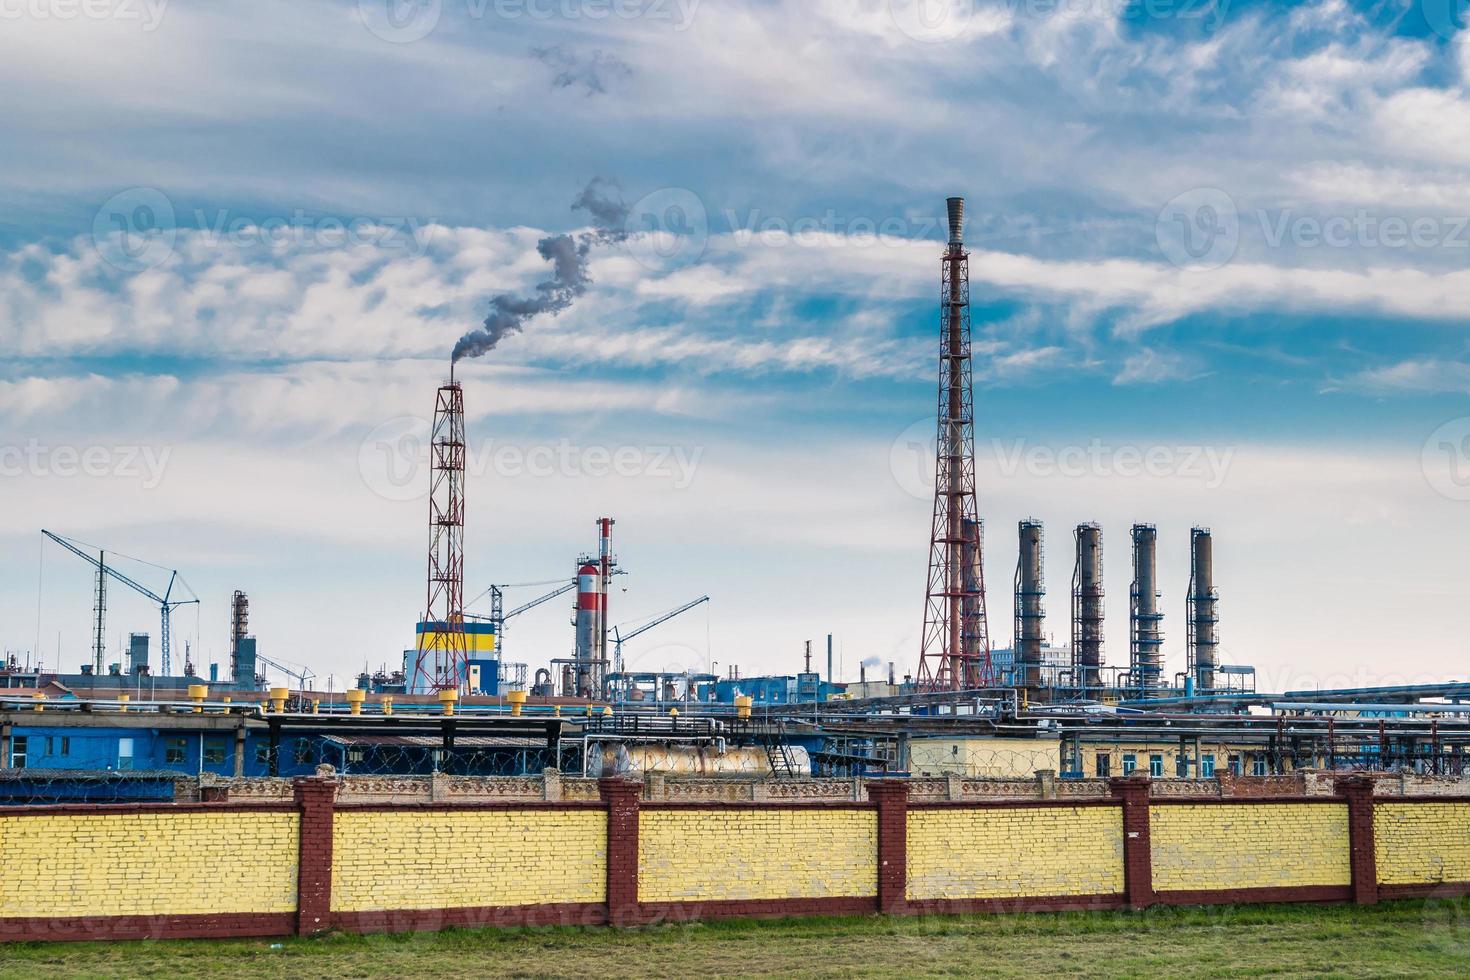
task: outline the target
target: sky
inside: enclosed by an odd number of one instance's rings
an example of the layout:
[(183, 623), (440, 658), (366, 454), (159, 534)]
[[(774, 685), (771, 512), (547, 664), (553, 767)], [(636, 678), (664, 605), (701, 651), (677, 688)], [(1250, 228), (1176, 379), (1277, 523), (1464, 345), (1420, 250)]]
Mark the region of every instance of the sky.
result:
[[(0, 644), (68, 671), (90, 658), (90, 569), (39, 535), (44, 527), (127, 557), (118, 566), (157, 589), (175, 568), (201, 601), (174, 619), (196, 665), (228, 660), (229, 595), (246, 590), (261, 654), (314, 669), (321, 687), (400, 660), (425, 601), (428, 474), (422, 439), (456, 339), (481, 323), (495, 295), (529, 295), (548, 274), (539, 239), (588, 231), (589, 214), (570, 205), (595, 180), (629, 209), (620, 239), (590, 249), (587, 290), (561, 315), (534, 317), (487, 355), (459, 363), (468, 414), (466, 596), (503, 584), (569, 580), (602, 515), (613, 517), (621, 568), (609, 618), (624, 629), (706, 593), (712, 600), (626, 646), (628, 668), (795, 673), (808, 638), (822, 659), (830, 632), (844, 680), (865, 660), (916, 670), (928, 554), (944, 198), (968, 199), (978, 474), (993, 645), (1010, 645), (1017, 520), (1046, 522), (1048, 632), (1067, 637), (1073, 526), (1087, 520), (1104, 526), (1108, 664), (1126, 664), (1130, 523), (1157, 524), (1167, 672), (1183, 670), (1189, 528), (1214, 529), (1223, 660), (1256, 666), (1262, 691), (1465, 678), (1470, 539), (1470, 45), (1456, 1), (1282, 4), (1217, 0), (227, 0), (0, 0)], [(570, 651), (569, 604), (559, 598), (508, 623), (505, 657), (537, 667)], [(159, 624), (152, 603), (115, 586), (109, 599), (108, 650)], [(512, 606), (551, 587), (518, 584)]]

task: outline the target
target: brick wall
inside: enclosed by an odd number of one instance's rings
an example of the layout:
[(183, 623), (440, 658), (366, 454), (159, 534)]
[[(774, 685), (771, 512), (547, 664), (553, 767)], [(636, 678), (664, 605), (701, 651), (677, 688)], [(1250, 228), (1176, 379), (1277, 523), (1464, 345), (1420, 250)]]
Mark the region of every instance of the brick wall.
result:
[(639, 783), (607, 778), (597, 784), (598, 799), (362, 804), (338, 799), (338, 781), (326, 775), (297, 780), (290, 802), (26, 807), (0, 811), (0, 939), (55, 939), (305, 934), (334, 929), (353, 931), (431, 930), (451, 925), (643, 923), (667, 919), (881, 912), (896, 914), (982, 910), (1143, 907), (1156, 903), (1279, 901), (1375, 901), (1384, 896), (1470, 893), (1470, 797), (1376, 799), (1373, 779), (1339, 779), (1335, 797), (1172, 799), (1153, 797), (1147, 778), (1113, 779), (1106, 798), (947, 802), (912, 798), (908, 782), (871, 782), (863, 802), (643, 802)]

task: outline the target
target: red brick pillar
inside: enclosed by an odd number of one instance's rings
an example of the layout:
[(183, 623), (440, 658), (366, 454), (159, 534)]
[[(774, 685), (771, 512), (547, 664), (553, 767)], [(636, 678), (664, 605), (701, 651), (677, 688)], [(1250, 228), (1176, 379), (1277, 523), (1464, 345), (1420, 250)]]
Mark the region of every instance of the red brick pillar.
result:
[(1374, 783), (1371, 777), (1361, 776), (1339, 777), (1334, 783), (1335, 793), (1346, 800), (1348, 808), (1348, 826), (1352, 888), (1355, 904), (1372, 905), (1378, 902), (1374, 820)]
[(297, 935), (307, 935), (328, 930), (331, 925), (331, 891), (333, 852), (333, 819), (338, 781), (329, 777), (299, 777), (293, 780), (295, 802), (300, 814), (298, 873)]
[(1112, 797), (1121, 803), (1123, 814), (1123, 843), (1126, 899), (1130, 907), (1141, 909), (1153, 904), (1155, 900), (1152, 878), (1149, 795), (1151, 781), (1146, 777), (1112, 778), (1109, 782)]
[(599, 778), (600, 794), (608, 808), (606, 864), (608, 921), (614, 925), (633, 925), (639, 921), (638, 867), (639, 859), (639, 811), (642, 786), (640, 782), (614, 777)]
[(907, 910), (906, 895), (907, 876), (906, 863), (909, 783), (899, 780), (883, 780), (868, 784), (869, 799), (877, 806), (878, 860), (877, 909), (881, 914), (902, 914)]

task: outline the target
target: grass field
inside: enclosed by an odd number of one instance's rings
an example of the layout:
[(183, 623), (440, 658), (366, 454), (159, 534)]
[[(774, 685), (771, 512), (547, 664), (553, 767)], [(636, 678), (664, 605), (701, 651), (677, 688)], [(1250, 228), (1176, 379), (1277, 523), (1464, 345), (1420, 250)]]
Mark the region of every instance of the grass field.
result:
[(572, 928), (466, 931), (400, 936), (330, 936), (306, 940), (198, 941), (13, 945), (0, 948), (0, 977), (365, 977), (616, 977), (1067, 976), (1170, 977), (1275, 975), (1360, 977), (1470, 976), (1470, 901), (1387, 903), (1376, 908), (1281, 906), (958, 917), (818, 919), (663, 926), (629, 931)]

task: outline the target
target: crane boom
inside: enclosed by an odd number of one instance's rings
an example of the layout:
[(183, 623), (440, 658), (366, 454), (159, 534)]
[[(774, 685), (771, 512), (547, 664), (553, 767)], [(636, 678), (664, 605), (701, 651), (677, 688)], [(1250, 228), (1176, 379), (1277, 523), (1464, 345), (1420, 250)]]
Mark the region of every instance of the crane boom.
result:
[(172, 611), (181, 606), (200, 603), (197, 597), (185, 600), (171, 600), (172, 591), (178, 579), (178, 570), (170, 570), (169, 583), (162, 596), (109, 565), (105, 564), (105, 556), (96, 558), (79, 548), (72, 541), (43, 528), (42, 534), (93, 566), (99, 577), (97, 608), (97, 627), (98, 645), (96, 653), (100, 656), (105, 611), (103, 577), (110, 577), (148, 598), (160, 606), (161, 623), (160, 632), (160, 654), (162, 675), (167, 676), (170, 670), (170, 621)]
[(623, 642), (633, 639), (647, 631), (684, 613), (710, 600), (709, 595), (704, 595), (656, 617), (652, 620), (625, 635), (620, 633), (618, 627), (613, 628), (615, 643), (616, 672), (622, 673), (623, 668), (622, 661), (621, 646)]
[(505, 613), (502, 617), (503, 621), (527, 611), (567, 592), (576, 587), (576, 580), (574, 579), (565, 583), (555, 590), (528, 602)]

